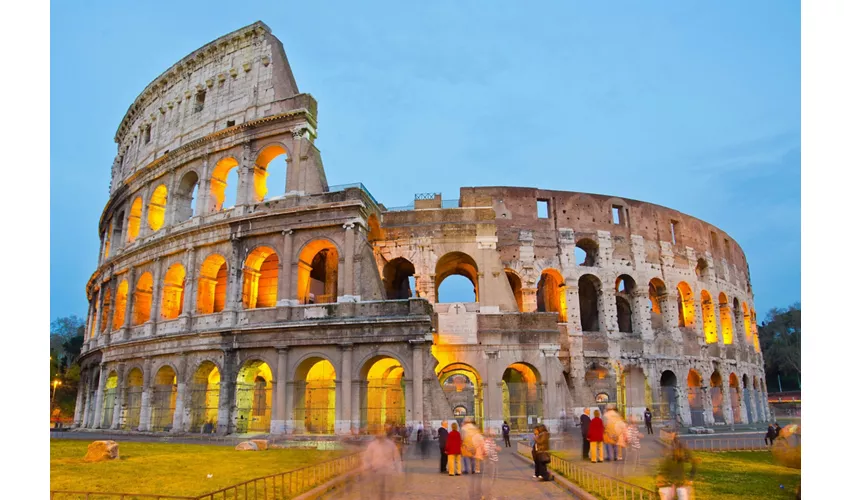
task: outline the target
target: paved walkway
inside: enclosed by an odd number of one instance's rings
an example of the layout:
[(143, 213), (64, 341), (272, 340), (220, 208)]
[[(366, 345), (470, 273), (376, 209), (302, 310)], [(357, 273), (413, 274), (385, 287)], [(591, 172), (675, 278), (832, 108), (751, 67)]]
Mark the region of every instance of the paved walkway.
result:
[[(436, 449), (432, 447), (430, 456), (422, 460), (415, 451), (408, 451), (404, 464), (404, 473), (388, 481), (388, 489), (391, 495), (385, 498), (420, 500), (429, 499), (451, 500), (470, 498), (469, 489), (473, 478), (480, 478), (482, 482), (482, 492), (487, 499), (512, 499), (519, 498), (531, 500), (542, 499), (570, 499), (574, 497), (554, 482), (541, 482), (532, 478), (533, 466), (519, 458), (514, 453), (515, 448), (505, 449), (500, 453), (496, 478), (494, 482), (486, 463), (484, 473), (479, 476), (466, 475), (453, 477), (439, 473), (439, 460)], [(373, 478), (362, 477), (338, 490), (331, 491), (322, 498), (328, 500), (342, 500), (381, 499), (375, 490)]]
[(552, 449), (557, 452), (566, 459), (592, 471), (627, 480), (629, 476), (644, 475), (655, 475), (658, 461), (665, 451), (665, 446), (660, 440), (657, 434), (644, 437), (641, 441), (641, 446), (639, 454), (631, 450), (627, 451), (626, 461), (606, 462), (593, 464), (588, 460), (581, 460), (581, 443), (579, 433), (567, 433), (569, 434), (555, 436), (551, 441)]

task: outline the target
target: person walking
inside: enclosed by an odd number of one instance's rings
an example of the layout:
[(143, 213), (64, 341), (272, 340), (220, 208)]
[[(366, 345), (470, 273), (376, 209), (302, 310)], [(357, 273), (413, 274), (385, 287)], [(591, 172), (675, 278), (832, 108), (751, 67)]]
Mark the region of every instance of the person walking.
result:
[(589, 460), (590, 447), (590, 443), (587, 438), (591, 420), (590, 415), (590, 408), (585, 408), (580, 418), (580, 423), (582, 443), (582, 460)]
[(507, 422), (508, 421), (503, 421), (502, 427), (501, 427), (503, 439), (504, 441), (505, 447), (511, 447), (510, 440), (510, 427)]
[(398, 449), (391, 439), (386, 438), (391, 429), (387, 428), (384, 432), (378, 434), (374, 440), (368, 445), (362, 458), (364, 472), (369, 475), (375, 489), (373, 498), (384, 500), (392, 497), (392, 491), (388, 483), (390, 478), (402, 472), (402, 462)]
[(604, 425), (600, 416), (600, 410), (594, 410), (594, 416), (589, 425), (587, 439), (590, 445), (590, 457), (591, 463), (603, 462), (603, 454), (602, 447), (604, 436)]
[(541, 424), (535, 428), (534, 437), (534, 441), (536, 446), (535, 465), (536, 476), (543, 481), (547, 481), (552, 479), (546, 467), (551, 460), (549, 452), (549, 433), (545, 425)]
[(446, 441), (445, 452), (448, 458), (448, 472), (449, 476), (461, 476), (461, 436), (456, 422), (452, 422), (451, 430), (448, 434)]
[(474, 453), (473, 459), (474, 463), (474, 473), (470, 475), (469, 494), (470, 500), (480, 500), (482, 497), (482, 463), (485, 457), (485, 438), (479, 430), (478, 432), (473, 433), (472, 442)]
[(499, 458), (497, 453), (502, 450), (496, 443), (499, 428), (491, 428), (484, 440), (485, 454), (488, 461), (487, 465), (489, 480), (484, 488), (483, 495), (484, 498), (491, 498), (494, 490), (495, 481), (497, 476), (498, 462)]
[(773, 425), (769, 425), (767, 431), (765, 435), (765, 444), (771, 446), (773, 445), (775, 438), (776, 440), (777, 435), (775, 427)]
[(640, 439), (645, 436), (639, 432), (637, 416), (632, 415), (630, 422), (626, 429), (626, 442), (629, 450), (628, 455), (634, 456), (634, 470), (636, 470), (639, 464), (640, 444)]
[(467, 417), (461, 430), (462, 444), (461, 452), (463, 463), (463, 474), (473, 474), (478, 471), (475, 459), (475, 451), (473, 439), (478, 430), (470, 417)]
[[(669, 451), (659, 464), (656, 482), (661, 500), (684, 499), (693, 499), (693, 478), (695, 477), (697, 461), (691, 452), (679, 439), (674, 433)], [(685, 465), (691, 463), (691, 469), (686, 476)]]
[(441, 421), (441, 426), (438, 430), (438, 442), (440, 454), (440, 473), (447, 473), (447, 464), (448, 458), (446, 450), (447, 440), (449, 432), (448, 429), (448, 424), (446, 420)]
[(618, 440), (619, 436), (618, 431), (618, 425), (621, 419), (618, 413), (614, 410), (612, 406), (609, 406), (604, 415), (604, 432), (603, 441), (605, 445), (605, 461), (618, 461)]
[(644, 415), (644, 420), (646, 431), (649, 435), (653, 434), (652, 425), (652, 414), (649, 408), (646, 408), (643, 417)]

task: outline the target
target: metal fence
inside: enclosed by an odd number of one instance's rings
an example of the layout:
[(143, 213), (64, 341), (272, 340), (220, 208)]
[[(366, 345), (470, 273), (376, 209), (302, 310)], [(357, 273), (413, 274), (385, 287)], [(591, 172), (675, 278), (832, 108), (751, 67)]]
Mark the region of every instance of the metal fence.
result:
[[(658, 498), (658, 493), (598, 472), (592, 471), (551, 454), (551, 461), (548, 466), (550, 470), (554, 471), (592, 495), (601, 500), (625, 499), (634, 500), (653, 500)], [(521, 454), (531, 458), (531, 447), (524, 443), (518, 443), (517, 451)]]
[(250, 480), (197, 496), (182, 496), (149, 494), (70, 491), (62, 490), (51, 491), (51, 500), (213, 500), (257, 499), (270, 500), (282, 500), (294, 497), (341, 475), (359, 468), (361, 461), (361, 453), (355, 453), (327, 461), (293, 470)]
[(757, 451), (770, 449), (765, 442), (763, 437), (717, 437), (715, 438), (687, 438), (681, 439), (689, 449), (697, 451)]

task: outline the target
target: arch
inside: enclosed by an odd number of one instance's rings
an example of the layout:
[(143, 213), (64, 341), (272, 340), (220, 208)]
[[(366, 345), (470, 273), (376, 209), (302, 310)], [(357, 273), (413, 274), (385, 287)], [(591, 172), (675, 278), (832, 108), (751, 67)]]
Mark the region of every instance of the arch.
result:
[(556, 269), (548, 268), (542, 271), (537, 287), (537, 298), (538, 312), (558, 312), (558, 322), (563, 323), (567, 322), (566, 285), (562, 276)]
[(133, 201), (131, 205), (128, 220), (127, 243), (133, 243), (137, 238), (140, 232), (143, 201), (141, 196), (137, 196)]
[(117, 288), (114, 306), (115, 307), (112, 324), (112, 330), (116, 330), (122, 327), (124, 324), (126, 316), (127, 301), (128, 295), (128, 282), (126, 279), (122, 279)]
[(589, 238), (583, 238), (576, 242), (574, 251), (577, 265), (591, 267), (598, 265), (599, 246), (597, 242)]
[(297, 365), (295, 374), (296, 388), (296, 401), (295, 406), (296, 422), (299, 432), (315, 434), (333, 434), (335, 429), (336, 391), (336, 371), (330, 360), (316, 356), (307, 358)]
[(125, 213), (122, 209), (113, 219), (110, 225), (112, 234), (111, 241), (118, 247), (122, 246), (122, 242), (121, 238), (123, 234), (124, 226), (124, 217)]
[(226, 291), (228, 279), (228, 266), (225, 258), (218, 254), (211, 254), (205, 258), (201, 265), (198, 280), (197, 312), (200, 314), (206, 314), (215, 313), (223, 311), (226, 304)]
[(369, 434), (375, 434), (380, 432), (386, 424), (405, 425), (405, 397), (404, 368), (399, 360), (391, 356), (381, 355), (367, 360), (360, 372), (360, 379), (367, 381), (361, 395), (361, 430), (366, 429)]
[(103, 255), (102, 259), (105, 260), (109, 257), (110, 253), (111, 240), (112, 232), (112, 223), (111, 220), (107, 228), (104, 232), (102, 236), (103, 242)]
[(273, 378), (271, 369), (267, 363), (258, 359), (249, 359), (243, 364), (236, 377), (236, 407), (233, 415), (236, 433), (260, 432), (270, 432), (273, 390)]
[(388, 300), (407, 299), (414, 296), (415, 286), (415, 267), (410, 261), (402, 257), (399, 257), (392, 260), (385, 265), (383, 269), (383, 282)]
[(718, 339), (717, 336), (717, 328), (714, 310), (714, 305), (711, 296), (707, 290), (702, 290), (700, 295), (701, 295), (702, 316), (703, 322), (703, 329), (706, 343), (709, 344), (716, 343)]
[(109, 318), (112, 307), (112, 294), (111, 289), (107, 287), (104, 295), (103, 302), (103, 307), (101, 316), (100, 331), (101, 334), (110, 330)]
[(657, 332), (663, 330), (664, 326), (664, 316), (668, 306), (666, 302), (667, 292), (665, 283), (660, 278), (651, 278), (649, 285), (649, 291), (648, 291), (650, 306), (650, 319), (653, 330)]
[(328, 239), (315, 239), (306, 244), (299, 253), (298, 272), (298, 299), (300, 304), (333, 303), (337, 302), (338, 292), (339, 264), (339, 252), (337, 246)]
[[(462, 405), (467, 411), (465, 418), (472, 418), (480, 428), (484, 418), (483, 409), (483, 395), (481, 389), (481, 377), (475, 369), (466, 363), (450, 363), (437, 372), (439, 383), (451, 409)], [(463, 418), (458, 417), (458, 424), (462, 424)]]
[(118, 391), (118, 376), (116, 371), (112, 370), (108, 374), (104, 388), (103, 399), (103, 403), (101, 417), (100, 428), (108, 429), (112, 427), (116, 399)]
[(635, 365), (629, 365), (624, 368), (620, 382), (621, 386), (618, 391), (618, 406), (624, 409), (624, 416), (633, 415), (642, 415), (644, 409), (650, 406), (652, 400), (651, 387), (642, 367)]
[(710, 385), (710, 396), (712, 407), (712, 411), (715, 423), (726, 423), (726, 421), (723, 410), (723, 379), (718, 371), (716, 369), (712, 374), (709, 381)]
[(122, 428), (126, 430), (137, 430), (140, 424), (141, 403), (142, 397), (144, 379), (142, 370), (138, 367), (134, 367), (127, 372), (125, 387), (126, 385), (126, 399), (124, 402), (125, 412), (125, 416)]
[(153, 287), (153, 278), (151, 272), (146, 272), (141, 275), (137, 281), (133, 299), (133, 314), (132, 325), (140, 325), (150, 320), (150, 313), (152, 301)]
[(175, 319), (182, 313), (186, 271), (182, 264), (178, 263), (173, 263), (166, 272), (163, 282), (161, 310), (161, 317), (164, 319)]
[[(268, 193), (268, 181), (270, 170), (278, 170), (270, 165), (274, 160), (283, 155), (285, 161), (287, 153), (286, 149), (282, 146), (278, 144), (272, 144), (263, 148), (259, 153), (255, 161), (254, 168), (253, 182), (254, 186), (254, 202), (261, 202), (265, 200)], [(284, 189), (281, 190), (281, 194), (285, 193), (286, 183), (286, 168), (284, 162), (284, 170), (283, 181)], [(274, 163), (279, 163), (279, 160)]]
[(254, 249), (246, 258), (243, 268), (243, 294), (242, 299), (244, 309), (275, 307), (277, 302), (278, 273), (279, 261), (276, 252), (271, 248), (266, 246), (261, 246)]
[(220, 372), (218, 366), (210, 360), (203, 360), (195, 371), (188, 389), (189, 422), (188, 427), (189, 432), (195, 432), (212, 433), (217, 427), (220, 396)]
[(703, 258), (699, 258), (695, 267), (695, 273), (698, 279), (702, 280), (708, 277), (708, 265), (707, 261)]
[(178, 223), (187, 220), (196, 215), (196, 201), (199, 184), (199, 175), (193, 170), (188, 170), (182, 177), (178, 185), (177, 193), (175, 193), (174, 206), (175, 222)]
[(235, 196), (227, 197), (228, 191), (234, 191), (239, 183), (239, 174), (238, 161), (232, 157), (225, 157), (217, 162), (212, 174), (210, 181), (210, 197), (211, 211), (216, 212), (226, 208), (231, 208), (235, 203)]
[(721, 292), (718, 296), (720, 313), (720, 321), (723, 343), (727, 345), (732, 344), (734, 335), (731, 312), (729, 306), (728, 299), (725, 293)]
[(369, 216), (367, 220), (368, 231), (367, 235), (367, 239), (370, 243), (384, 238), (382, 228), (381, 230), (380, 221), (376, 213), (372, 212)]
[(730, 401), (732, 412), (734, 423), (743, 423), (741, 409), (741, 388), (736, 374), (732, 372), (729, 377), (729, 383)]
[(580, 277), (578, 281), (578, 285), (581, 325), (582, 331), (602, 331), (603, 327), (600, 321), (599, 314), (602, 288), (601, 281), (595, 276), (591, 274), (585, 274)]
[(159, 230), (164, 225), (168, 191), (167, 187), (163, 183), (153, 190), (148, 206), (147, 217), (148, 227), (155, 232)]
[(152, 431), (170, 431), (172, 427), (173, 423), (177, 392), (177, 375), (172, 366), (166, 364), (158, 369), (155, 376), (152, 393), (151, 412), (151, 419), (150, 423)]
[(749, 308), (746, 302), (742, 302), (741, 304), (743, 315), (743, 323), (746, 342), (749, 344), (753, 344), (754, 339), (753, 338), (752, 320)]
[(541, 381), (539, 371), (530, 364), (520, 362), (509, 365), (502, 374), (502, 396), (503, 419), (508, 422), (512, 429), (524, 432), (543, 419), (543, 393), (540, 385)]
[(445, 253), (437, 262), (435, 272), (435, 287), (436, 301), (440, 303), (439, 296), (439, 292), (440, 286), (445, 279), (453, 275), (459, 275), (464, 277), (472, 283), (476, 303), (479, 299), (478, 274), (478, 266), (474, 259), (465, 253), (457, 251)]
[(676, 374), (670, 370), (665, 370), (661, 373), (660, 380), (660, 417), (663, 419), (676, 419), (679, 413), (678, 395), (677, 394), (678, 383)]
[(688, 399), (691, 415), (691, 421), (692, 425), (701, 426), (705, 425), (705, 414), (703, 402), (703, 384), (701, 375), (695, 369), (689, 369), (687, 382), (688, 386)]
[(693, 293), (691, 288), (686, 282), (682, 281), (677, 286), (678, 320), (679, 321), (678, 326), (681, 328), (689, 328), (693, 327), (695, 320), (695, 307)]
[(522, 297), (522, 281), (519, 275), (513, 269), (505, 269), (505, 273), (506, 275), (519, 312), (525, 312)]
[(615, 299), (617, 314), (618, 331), (624, 333), (634, 333), (634, 307), (636, 300), (636, 284), (634, 279), (626, 273), (617, 277), (615, 281)]

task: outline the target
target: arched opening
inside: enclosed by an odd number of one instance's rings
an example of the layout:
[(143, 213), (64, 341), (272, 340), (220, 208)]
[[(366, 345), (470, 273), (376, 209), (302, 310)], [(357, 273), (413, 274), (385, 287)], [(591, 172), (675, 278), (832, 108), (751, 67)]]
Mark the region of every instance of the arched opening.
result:
[(503, 419), (508, 422), (512, 429), (522, 432), (526, 432), (543, 419), (543, 396), (539, 386), (540, 378), (536, 370), (530, 365), (523, 363), (513, 363), (503, 372), (502, 385)]
[(695, 426), (701, 426), (705, 425), (705, 416), (703, 404), (702, 389), (702, 378), (696, 370), (691, 369), (688, 373), (688, 399), (691, 415), (691, 423)]
[(185, 284), (185, 268), (179, 263), (174, 263), (168, 269), (165, 275), (162, 293), (161, 316), (164, 319), (175, 319), (182, 313), (183, 307), (183, 299)]
[(296, 421), (300, 432), (316, 434), (333, 434), (335, 430), (336, 396), (336, 374), (334, 366), (328, 360), (320, 358), (310, 358), (301, 363), (296, 372), (295, 377), (297, 386), (296, 395)]
[(618, 331), (622, 333), (634, 333), (633, 310), (633, 306), (635, 302), (636, 283), (632, 277), (624, 274), (619, 276), (615, 282), (615, 296), (617, 315)]
[(338, 292), (339, 260), (339, 253), (335, 245), (327, 240), (314, 240), (304, 247), (300, 254), (298, 266), (298, 299), (301, 304), (320, 304), (337, 302)]
[(743, 319), (743, 323), (745, 335), (746, 342), (749, 344), (753, 344), (752, 320), (748, 306), (746, 302), (742, 302)]
[(226, 303), (226, 292), (228, 277), (228, 268), (225, 258), (217, 254), (212, 254), (205, 259), (201, 266), (198, 281), (197, 312), (200, 314), (206, 314), (215, 313), (223, 311)]
[(463, 407), (466, 411), (463, 417), (455, 415), (459, 426), (465, 417), (472, 418), (480, 428), (483, 421), (483, 396), (481, 392), (481, 379), (475, 370), (468, 365), (460, 363), (454, 363), (448, 365), (438, 372), (438, 378), (450, 408)]
[(273, 386), (272, 372), (268, 364), (259, 360), (252, 360), (245, 363), (238, 373), (236, 381), (236, 410), (234, 416), (236, 433), (244, 433), (255, 432), (264, 433), (270, 430), (272, 404)]
[(602, 287), (599, 279), (593, 275), (585, 274), (579, 278), (578, 282), (581, 325), (583, 331), (594, 332), (603, 330), (599, 318), (599, 304)]
[(132, 368), (127, 375), (126, 392), (126, 400), (124, 403), (124, 410), (125, 416), (122, 428), (128, 430), (137, 430), (140, 424), (140, 420), (141, 404), (143, 388), (143, 372), (138, 368)]
[(100, 333), (106, 332), (110, 330), (109, 318), (112, 306), (112, 295), (111, 290), (107, 288), (104, 295), (103, 302), (103, 311), (101, 316), (100, 329)]
[[(449, 252), (441, 257), (437, 262), (435, 276), (436, 302), (475, 302), (479, 301), (478, 274), (478, 267), (475, 261), (467, 254), (460, 252)], [(471, 283), (472, 289), (468, 288)]]
[(96, 294), (93, 303), (93, 309), (90, 321), (89, 330), (89, 338), (95, 338), (97, 331), (96, 327), (97, 325), (97, 319), (100, 309), (100, 304)]
[(566, 286), (561, 274), (552, 268), (543, 270), (537, 285), (537, 300), (538, 312), (558, 312), (558, 322), (563, 323), (567, 322), (566, 297)]
[(143, 201), (141, 196), (137, 196), (132, 202), (129, 214), (128, 220), (127, 243), (133, 243), (137, 238), (140, 231)]
[(121, 238), (123, 233), (124, 221), (124, 216), (125, 212), (121, 210), (114, 218), (110, 225), (112, 230), (112, 234), (111, 241), (118, 247), (122, 246), (122, 242)]
[(243, 308), (247, 309), (275, 307), (277, 300), (278, 272), (279, 264), (278, 258), (273, 249), (264, 246), (254, 249), (246, 258), (243, 270)]
[(220, 392), (220, 373), (216, 365), (210, 361), (203, 361), (195, 372), (189, 390), (189, 432), (213, 433), (217, 427)]
[(667, 294), (666, 286), (663, 281), (657, 278), (653, 278), (649, 283), (650, 319), (652, 329), (656, 332), (664, 330), (664, 314), (667, 308), (666, 300)]
[(701, 297), (702, 314), (703, 324), (703, 329), (706, 343), (709, 344), (716, 343), (718, 339), (717, 336), (717, 328), (714, 309), (714, 305), (711, 297), (707, 290), (701, 290)]
[(725, 293), (721, 292), (719, 295), (720, 320), (723, 343), (727, 345), (732, 344), (733, 342), (734, 333), (732, 321), (732, 317), (727, 297)]
[(730, 374), (729, 381), (730, 401), (734, 423), (743, 423), (741, 409), (741, 399), (740, 388), (737, 376), (736, 376), (734, 372)]
[(382, 230), (380, 226), (380, 222), (376, 214), (372, 212), (369, 216), (367, 220), (368, 229), (367, 240), (371, 242), (383, 239), (383, 234)]
[(147, 219), (150, 229), (155, 232), (159, 230), (163, 225), (165, 221), (165, 216), (168, 190), (164, 184), (161, 184), (152, 193), (148, 206)]
[(599, 246), (594, 240), (587, 238), (583, 238), (578, 241), (575, 246), (575, 251), (576, 263), (580, 266), (586, 266), (591, 267), (597, 265)]
[(405, 425), (405, 394), (404, 371), (399, 361), (390, 357), (381, 356), (372, 360), (364, 366), (361, 375), (361, 380), (366, 380), (365, 395), (361, 393), (361, 422), (365, 422), (367, 433), (376, 434), (383, 430), (385, 424)]
[(710, 394), (712, 407), (712, 411), (715, 423), (726, 423), (723, 410), (722, 379), (718, 371), (715, 370), (711, 376), (710, 381)]
[(703, 258), (699, 258), (696, 265), (695, 269), (695, 273), (698, 279), (702, 280), (708, 277), (708, 265), (707, 261)]
[(237, 160), (231, 157), (227, 157), (219, 161), (214, 168), (210, 181), (210, 197), (211, 211), (215, 212), (225, 209), (232, 208), (235, 204), (239, 181), (239, 170)]
[(385, 265), (383, 271), (383, 281), (387, 299), (390, 300), (407, 299), (414, 297), (415, 285), (415, 269), (413, 264), (405, 258), (400, 257), (392, 260)]
[(133, 325), (140, 325), (150, 320), (150, 313), (152, 301), (153, 285), (153, 278), (151, 272), (145, 272), (138, 279), (133, 299)]
[[(593, 361), (587, 369), (584, 377), (586, 386), (591, 394), (597, 394), (604, 393), (607, 399), (612, 394), (616, 393), (619, 389), (616, 381), (608, 367)], [(586, 406), (592, 406), (599, 401), (595, 400), (592, 402), (588, 402)], [(604, 412), (604, 404), (599, 406), (600, 412)]]
[(199, 183), (199, 179), (197, 173), (193, 171), (188, 171), (182, 178), (179, 184), (175, 198), (175, 222), (178, 223), (189, 219), (195, 215), (196, 202)]
[(274, 173), (271, 185), (275, 187), (275, 192), (281, 195), (285, 192), (286, 184), (286, 151), (281, 145), (271, 145), (262, 149), (255, 162), (254, 169), (254, 202), (261, 202), (265, 200), (269, 191), (269, 180), (270, 174)]
[(115, 371), (111, 371), (106, 380), (106, 384), (104, 387), (102, 415), (101, 423), (100, 427), (104, 429), (109, 429), (112, 425), (118, 385), (118, 376)]
[(660, 379), (660, 417), (665, 420), (675, 420), (679, 413), (678, 409), (677, 388), (678, 384), (676, 374), (669, 370), (662, 371)]
[(468, 409), (461, 405), (457, 405), (453, 410), (453, 414), (454, 418), (461, 421), (465, 419), (465, 418), (468, 414)]
[(115, 301), (115, 309), (112, 324), (112, 329), (117, 330), (123, 326), (125, 321), (128, 295), (128, 283), (126, 279), (124, 279), (118, 284)]
[(757, 421), (756, 414), (753, 410), (752, 400), (751, 395), (751, 389), (750, 380), (747, 374), (742, 375), (742, 387), (743, 403), (745, 407), (750, 423)]
[(102, 236), (103, 242), (103, 254), (102, 259), (105, 260), (109, 257), (112, 231), (112, 223), (110, 222), (109, 226)]
[(652, 396), (649, 382), (642, 368), (633, 365), (626, 367), (622, 374), (622, 385), (619, 391), (618, 406), (625, 409), (625, 416), (632, 415), (642, 415), (645, 408), (652, 406)]
[(151, 412), (151, 430), (155, 432), (158, 431), (170, 431), (172, 427), (176, 401), (177, 391), (177, 379), (175, 371), (167, 365), (160, 368), (156, 374), (152, 393)]
[(522, 295), (522, 280), (514, 271), (510, 269), (506, 269), (505, 272), (513, 295), (519, 312), (527, 312), (524, 309)]
[(695, 309), (693, 293), (689, 285), (685, 282), (680, 282), (677, 287), (678, 301), (678, 326), (681, 328), (692, 328), (695, 321)]

